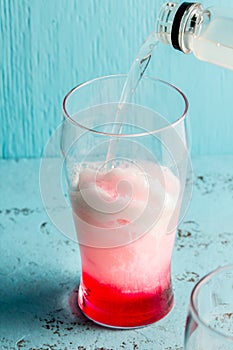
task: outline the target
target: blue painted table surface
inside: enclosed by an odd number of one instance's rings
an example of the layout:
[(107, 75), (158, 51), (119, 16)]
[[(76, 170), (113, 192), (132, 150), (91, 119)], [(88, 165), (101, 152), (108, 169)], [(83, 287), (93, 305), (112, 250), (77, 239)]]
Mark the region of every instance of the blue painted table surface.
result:
[(42, 204), (39, 187), (39, 160), (0, 161), (0, 230), (1, 234), (0, 295), (0, 349), (41, 349), (56, 350), (60, 349), (83, 350), (150, 350), (154, 349), (169, 350), (183, 350), (183, 336), (188, 303), (191, 290), (200, 277), (218, 266), (232, 262), (233, 242), (233, 156), (194, 158), (193, 163), (195, 173), (193, 194), (189, 210), (179, 228), (175, 245), (172, 264), (172, 274), (175, 297), (175, 305), (170, 314), (159, 322), (143, 328), (128, 330), (112, 330), (97, 325), (86, 319), (77, 309), (76, 316), (70, 312), (69, 302), (72, 292), (78, 284), (80, 275), (80, 262), (78, 245), (59, 232), (49, 220)]

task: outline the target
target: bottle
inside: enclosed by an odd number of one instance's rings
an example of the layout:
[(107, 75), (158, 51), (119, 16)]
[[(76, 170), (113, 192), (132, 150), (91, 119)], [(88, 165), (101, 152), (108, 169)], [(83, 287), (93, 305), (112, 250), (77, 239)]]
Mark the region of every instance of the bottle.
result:
[(156, 30), (159, 41), (171, 45), (176, 49), (181, 51), (186, 54), (189, 53), (193, 53), (198, 59), (212, 63), (233, 70), (233, 9), (213, 8), (204, 9), (200, 3), (193, 3), (185, 2), (181, 4), (174, 2), (167, 2), (162, 6), (156, 25)]

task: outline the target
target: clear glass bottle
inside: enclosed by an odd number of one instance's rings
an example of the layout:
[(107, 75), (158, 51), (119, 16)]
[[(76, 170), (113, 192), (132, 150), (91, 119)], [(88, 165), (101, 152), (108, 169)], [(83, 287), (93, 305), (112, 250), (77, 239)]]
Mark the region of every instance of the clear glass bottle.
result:
[(212, 7), (204, 9), (200, 3), (193, 3), (185, 2), (181, 4), (174, 2), (166, 2), (162, 7), (156, 23), (156, 31), (158, 36), (158, 40), (166, 44), (170, 44), (176, 49), (186, 53), (193, 53), (198, 59), (212, 63), (233, 70), (233, 8), (216, 8)]

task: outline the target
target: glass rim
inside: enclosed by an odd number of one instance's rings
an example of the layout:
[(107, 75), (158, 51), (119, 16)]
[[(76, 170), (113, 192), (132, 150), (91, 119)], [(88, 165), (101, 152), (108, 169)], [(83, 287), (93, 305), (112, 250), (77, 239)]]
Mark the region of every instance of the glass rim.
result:
[(100, 135), (114, 137), (137, 137), (156, 134), (164, 131), (172, 127), (174, 127), (181, 123), (185, 118), (187, 114), (189, 106), (188, 100), (185, 94), (178, 88), (174, 85), (166, 81), (160, 79), (147, 76), (144, 76), (143, 79), (147, 79), (164, 84), (176, 91), (184, 101), (184, 108), (183, 112), (180, 117), (173, 122), (166, 126), (161, 128), (150, 131), (142, 132), (143, 133), (124, 134), (122, 133), (118, 134), (105, 132), (86, 127), (86, 126), (79, 123), (70, 116), (67, 110), (66, 105), (69, 98), (73, 93), (81, 88), (99, 80), (109, 79), (112, 78), (127, 77), (127, 74), (117, 74), (111, 75), (102, 76), (89, 80), (79, 84), (70, 90), (65, 96), (63, 100), (62, 107), (63, 116), (73, 124), (83, 129)]
[(211, 280), (212, 277), (218, 274), (223, 271), (232, 270), (233, 272), (233, 264), (229, 264), (227, 265), (221, 266), (213, 270), (201, 278), (197, 284), (194, 287), (191, 293), (190, 300), (190, 310), (194, 319), (197, 323), (199, 325), (203, 326), (208, 332), (226, 339), (233, 342), (233, 336), (225, 334), (220, 331), (213, 328), (209, 325), (201, 318), (195, 305), (195, 304), (194, 300), (196, 295), (202, 286), (206, 284), (207, 281)]

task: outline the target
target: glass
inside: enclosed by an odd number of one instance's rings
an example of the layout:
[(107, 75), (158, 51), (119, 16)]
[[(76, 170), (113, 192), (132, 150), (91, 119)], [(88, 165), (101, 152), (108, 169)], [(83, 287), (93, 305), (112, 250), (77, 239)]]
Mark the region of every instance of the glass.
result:
[(191, 295), (188, 315), (186, 324), (185, 339), (185, 350), (233, 350), (233, 265), (227, 265), (229, 266), (222, 267), (210, 273), (202, 279), (194, 288)]
[[(73, 211), (73, 217), (78, 239), (82, 264), (82, 272), (78, 296), (79, 307), (87, 317), (100, 324), (118, 328), (127, 328), (143, 326), (154, 322), (162, 318), (171, 310), (173, 303), (173, 294), (171, 282), (170, 266), (173, 247), (179, 217), (185, 211), (189, 197), (184, 190), (188, 172), (190, 168), (186, 130), (186, 118), (188, 103), (183, 93), (175, 87), (165, 82), (147, 77), (143, 77), (130, 103), (125, 103), (119, 112), (119, 103), (126, 76), (118, 75), (100, 78), (81, 84), (68, 93), (63, 102), (64, 119), (62, 133), (61, 146), (64, 157), (69, 196)], [(112, 130), (120, 132), (113, 135)]]

